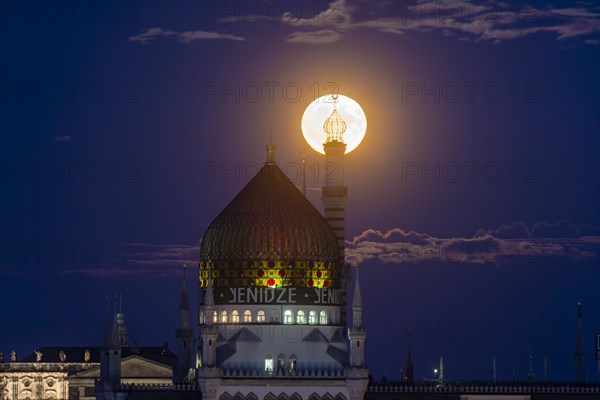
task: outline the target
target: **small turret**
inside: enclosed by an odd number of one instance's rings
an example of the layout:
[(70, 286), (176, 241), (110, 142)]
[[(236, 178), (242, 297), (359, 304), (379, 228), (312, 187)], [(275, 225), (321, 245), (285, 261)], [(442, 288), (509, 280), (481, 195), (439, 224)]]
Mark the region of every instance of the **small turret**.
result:
[(184, 264), (183, 271), (182, 288), (179, 307), (181, 315), (181, 327), (175, 331), (177, 346), (177, 364), (173, 374), (173, 379), (174, 383), (181, 383), (186, 381), (189, 377), (189, 373), (191, 366), (191, 353), (193, 334), (192, 330), (189, 326), (189, 303), (187, 294), (186, 275), (186, 267)]

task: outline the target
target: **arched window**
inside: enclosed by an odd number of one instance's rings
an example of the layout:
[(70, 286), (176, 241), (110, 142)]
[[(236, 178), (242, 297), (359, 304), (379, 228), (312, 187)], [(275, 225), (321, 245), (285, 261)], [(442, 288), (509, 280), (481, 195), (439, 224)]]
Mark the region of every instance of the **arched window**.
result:
[(233, 310), (231, 316), (231, 322), (234, 323), (239, 323), (239, 314), (237, 310)]
[(319, 324), (323, 325), (327, 325), (328, 321), (327, 314), (325, 310), (321, 310), (319, 314)]
[(227, 323), (227, 312), (226, 310), (222, 310), (221, 313), (221, 323)]
[(320, 396), (318, 394), (314, 393), (309, 396), (309, 400), (320, 400)]
[(276, 309), (272, 309), (270, 313), (270, 321), (273, 322), (277, 321), (279, 320), (278, 311)]
[(317, 316), (316, 311), (312, 310), (309, 313), (309, 318), (308, 320), (309, 324), (317, 324)]
[(205, 322), (205, 315), (203, 311), (200, 311), (199, 316), (199, 322), (200, 324), (204, 324)]
[(283, 323), (286, 324), (292, 324), (293, 322), (293, 315), (291, 310), (285, 310), (284, 313), (284, 318)]
[(248, 323), (252, 322), (252, 312), (249, 310), (245, 310), (244, 312), (243, 321), (244, 323)]
[(296, 322), (298, 324), (306, 324), (306, 318), (305, 313), (303, 310), (299, 310), (297, 313)]
[(265, 372), (270, 373), (268, 374), (272, 373), (272, 372), (274, 368), (274, 362), (273, 357), (271, 353), (267, 353), (265, 356)]
[(262, 309), (258, 311), (257, 316), (257, 322), (262, 323), (266, 322), (265, 321), (265, 313)]
[(287, 394), (285, 393), (281, 393), (277, 396), (277, 400), (288, 400), (289, 398)]
[(290, 400), (302, 400), (302, 397), (297, 393), (295, 393), (290, 396)]
[(347, 400), (345, 396), (341, 393), (339, 393), (335, 396), (335, 400)]
[(250, 393), (246, 396), (246, 400), (258, 400), (258, 398), (255, 394), (251, 392), (252, 393)]
[(277, 372), (279, 375), (280, 371), (282, 374), (285, 369), (285, 357), (283, 354), (279, 354), (278, 356), (277, 363)]
[(297, 357), (295, 354), (291, 354), (289, 358), (290, 374), (295, 374), (297, 367)]
[(238, 392), (234, 395), (232, 400), (244, 400), (244, 396), (239, 392)]
[(214, 311), (213, 312), (212, 321), (214, 324), (218, 323), (218, 315), (216, 310)]

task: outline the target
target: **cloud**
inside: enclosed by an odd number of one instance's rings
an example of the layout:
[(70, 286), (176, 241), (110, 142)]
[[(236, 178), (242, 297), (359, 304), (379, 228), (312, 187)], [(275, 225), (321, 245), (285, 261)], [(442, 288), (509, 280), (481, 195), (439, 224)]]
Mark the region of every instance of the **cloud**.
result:
[(286, 41), (290, 43), (296, 43), (319, 44), (329, 44), (338, 41), (342, 36), (341, 34), (335, 31), (327, 29), (328, 30), (323, 30), (311, 32), (295, 32), (290, 35)]
[(530, 229), (521, 220), (495, 229), (480, 229), (471, 237), (461, 237), (441, 238), (422, 233), (395, 228), (384, 232), (370, 228), (346, 243), (346, 261), (356, 266), (374, 258), (386, 263), (417, 263), (432, 262), (451, 263), (455, 262), (479, 264), (500, 264), (512, 262), (529, 263), (536, 262), (545, 257), (558, 257), (578, 261), (598, 259), (600, 252), (600, 236), (581, 236), (579, 228), (570, 222), (560, 221), (554, 223), (538, 222)]
[(58, 135), (53, 137), (53, 141), (60, 142), (68, 142), (71, 138), (71, 136), (69, 135)]
[(303, 18), (295, 17), (291, 12), (287, 11), (282, 14), (281, 20), (283, 23), (297, 27), (319, 27), (329, 25), (336, 25), (340, 27), (349, 27), (351, 23), (351, 16), (353, 9), (348, 6), (345, 0), (335, 0), (323, 11), (310, 18)]
[(144, 45), (148, 45), (158, 37), (167, 36), (176, 36), (181, 43), (189, 43), (200, 40), (222, 40), (241, 41), (245, 41), (245, 38), (237, 35), (215, 32), (198, 30), (194, 31), (189, 31), (179, 32), (161, 28), (162, 27), (155, 27), (149, 28), (146, 31), (136, 35), (130, 36), (128, 39), (133, 42), (138, 42)]
[[(297, 28), (315, 28), (320, 30), (294, 32), (287, 41), (293, 43), (311, 43), (315, 44), (332, 43), (339, 40), (346, 33), (353, 30), (371, 30), (384, 33), (400, 35), (415, 31), (420, 32), (439, 32), (445, 36), (457, 35), (459, 40), (487, 41), (498, 42), (512, 40), (539, 33), (547, 32), (554, 33), (559, 41), (569, 38), (583, 37), (583, 44), (598, 44), (598, 38), (585, 38), (600, 31), (600, 8), (582, 4), (565, 8), (537, 8), (531, 5), (521, 6), (498, 1), (490, 1), (482, 4), (470, 1), (439, 1), (425, 0), (396, 4), (392, 2), (369, 9), (365, 9), (365, 3), (361, 3), (362, 8), (348, 5), (347, 0), (335, 0), (323, 11), (310, 18), (298, 18), (288, 11), (283, 13), (281, 20), (284, 24)], [(328, 41), (311, 40), (311, 34), (322, 35), (326, 28)], [(361, 19), (361, 14), (369, 17)], [(300, 39), (289, 40), (296, 37)]]
[(152, 41), (158, 37), (165, 36), (171, 36), (176, 35), (179, 33), (174, 31), (168, 30), (158, 27), (154, 27), (152, 28), (148, 28), (145, 32), (135, 35), (128, 37), (129, 41), (138, 42), (142, 44), (147, 45)]
[(203, 31), (197, 30), (199, 31), (190, 31), (182, 32), (179, 36), (180, 42), (185, 43), (189, 43), (193, 41), (200, 40), (222, 40), (243, 41), (247, 40), (243, 37), (231, 34), (218, 33), (216, 32)]

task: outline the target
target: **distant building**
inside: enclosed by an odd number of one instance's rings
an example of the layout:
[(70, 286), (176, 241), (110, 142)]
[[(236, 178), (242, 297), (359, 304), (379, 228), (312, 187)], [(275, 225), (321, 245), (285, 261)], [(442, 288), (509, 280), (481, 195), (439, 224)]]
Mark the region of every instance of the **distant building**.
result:
[[(44, 347), (16, 362), (10, 362), (0, 363), (0, 400), (45, 399), (68, 400), (78, 399), (83, 400), (92, 400), (96, 398), (94, 387), (96, 381), (100, 376), (100, 347)], [(149, 347), (125, 346), (121, 348), (122, 356), (120, 363), (121, 373), (121, 382), (130, 384), (153, 385), (163, 385), (172, 383), (172, 376), (177, 356), (166, 347)]]

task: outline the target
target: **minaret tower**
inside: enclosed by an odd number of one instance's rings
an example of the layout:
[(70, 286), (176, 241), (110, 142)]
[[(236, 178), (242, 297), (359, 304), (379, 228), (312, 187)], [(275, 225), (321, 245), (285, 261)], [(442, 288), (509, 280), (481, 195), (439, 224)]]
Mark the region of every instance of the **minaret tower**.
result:
[(414, 365), (411, 356), (411, 349), (410, 336), (408, 336), (408, 357), (405, 366), (405, 371), (404, 381), (409, 384), (413, 384), (414, 382)]
[(193, 336), (193, 332), (189, 325), (189, 314), (190, 310), (187, 292), (186, 281), (186, 267), (184, 264), (183, 269), (183, 275), (182, 288), (179, 308), (181, 315), (181, 324), (180, 328), (176, 329), (177, 353), (177, 366), (173, 375), (173, 381), (176, 383), (181, 383), (186, 381), (188, 377), (191, 364), (191, 345)]
[[(324, 185), (322, 189), (322, 199), (324, 206), (324, 216), (335, 232), (338, 242), (342, 264), (340, 280), (341, 284), (341, 290), (342, 304), (346, 304), (347, 288), (350, 277), (350, 267), (344, 262), (345, 234), (345, 210), (347, 202), (347, 188), (344, 182), (344, 157), (346, 145), (343, 139), (343, 135), (347, 128), (347, 124), (341, 117), (337, 110), (338, 94), (333, 94), (334, 109), (324, 123), (323, 128), (326, 134), (326, 141), (323, 145), (325, 154), (325, 163), (324, 170), (325, 174)], [(341, 323), (346, 325), (346, 310), (344, 306), (341, 311)]]
[[(96, 398), (100, 400), (116, 400), (116, 393), (115, 391), (121, 380), (121, 347), (119, 337), (119, 328), (117, 324), (117, 314), (115, 311), (114, 326), (113, 324), (112, 338), (110, 332), (110, 326), (108, 316), (108, 297), (106, 300), (106, 309), (103, 327), (103, 336), (100, 357), (100, 376), (95, 385)], [(116, 296), (115, 298), (115, 310), (116, 312)]]
[(574, 354), (574, 382), (583, 382), (586, 380), (585, 365), (585, 359), (584, 344), (582, 322), (582, 317), (581, 302), (578, 302), (578, 321), (576, 339), (576, 348)]
[(348, 329), (348, 336), (350, 343), (350, 362), (352, 367), (365, 367), (364, 356), (364, 344), (366, 337), (366, 330), (362, 326), (362, 300), (359, 279), (359, 271), (356, 267), (355, 287), (352, 307), (353, 311), (353, 323), (352, 327)]
[(119, 335), (119, 343), (121, 347), (128, 345), (128, 330), (125, 321), (125, 316), (122, 310), (122, 295), (119, 295), (119, 308), (116, 314), (116, 322)]
[(208, 283), (204, 293), (204, 299), (203, 312), (204, 318), (199, 321), (200, 335), (201, 340), (200, 349), (201, 358), (197, 371), (197, 380), (202, 392), (202, 398), (208, 400), (216, 400), (218, 390), (221, 383), (221, 373), (220, 369), (216, 367), (216, 358), (217, 338), (219, 333), (217, 328), (214, 324), (215, 307), (213, 291), (212, 273), (212, 269), (209, 269), (208, 275)]
[(364, 347), (366, 336), (366, 330), (362, 326), (362, 298), (360, 288), (358, 267), (356, 270), (355, 285), (352, 305), (353, 315), (352, 327), (348, 329), (348, 336), (350, 352), (350, 363), (351, 367), (347, 370), (347, 386), (350, 393), (351, 400), (362, 400), (368, 383), (368, 372), (364, 358)]

